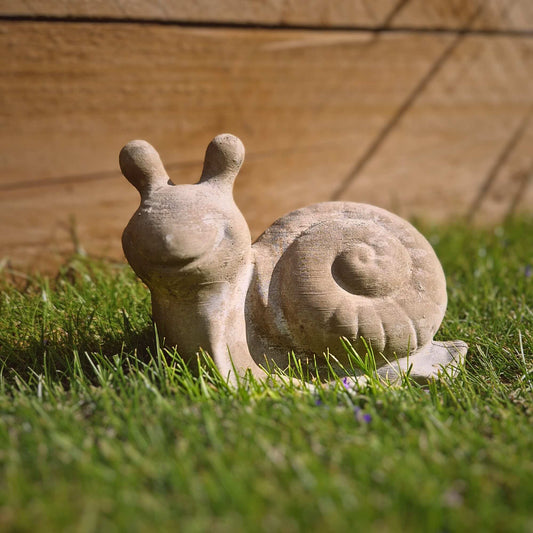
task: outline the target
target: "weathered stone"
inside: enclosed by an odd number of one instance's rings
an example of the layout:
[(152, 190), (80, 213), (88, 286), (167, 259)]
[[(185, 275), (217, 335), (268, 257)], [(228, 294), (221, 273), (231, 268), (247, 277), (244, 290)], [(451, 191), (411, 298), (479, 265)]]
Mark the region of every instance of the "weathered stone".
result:
[(288, 352), (293, 351), (300, 360), (317, 360), (319, 366), (326, 364), (324, 353), (327, 349), (341, 367), (349, 365), (340, 337), (346, 337), (360, 354), (366, 354), (365, 342), (373, 348), (381, 376), (394, 380), (399, 371), (409, 371), (415, 379), (424, 380), (437, 376), (440, 369), (464, 360), (467, 348), (462, 341), (434, 342), (433, 338), (444, 316), (447, 302), (445, 278), (439, 261), (427, 240), (408, 222), (380, 208), (351, 202), (326, 202), (299, 209), (279, 219), (252, 244), (247, 224), (233, 199), (233, 184), (244, 159), (244, 148), (240, 140), (228, 133), (216, 137), (208, 146), (202, 176), (197, 185), (172, 185), (156, 150), (145, 141), (132, 141), (121, 150), (120, 163), (123, 174), (141, 193), (141, 204), (124, 231), (123, 248), (130, 265), (151, 290), (153, 317), (160, 335), (186, 359), (195, 358), (200, 347), (208, 352), (222, 374), (233, 379), (249, 370), (258, 378), (266, 375), (259, 365), (288, 366)]

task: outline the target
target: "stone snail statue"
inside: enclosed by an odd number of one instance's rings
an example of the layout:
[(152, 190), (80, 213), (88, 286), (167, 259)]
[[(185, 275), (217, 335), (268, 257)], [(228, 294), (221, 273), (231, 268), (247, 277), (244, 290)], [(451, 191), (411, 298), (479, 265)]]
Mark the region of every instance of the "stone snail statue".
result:
[(124, 231), (122, 241), (127, 261), (151, 291), (153, 317), (160, 335), (167, 345), (175, 345), (183, 359), (195, 359), (200, 347), (210, 354), (221, 374), (235, 380), (250, 370), (255, 377), (267, 376), (262, 367), (273, 364), (286, 369), (291, 351), (301, 360), (314, 359), (323, 364), (327, 348), (340, 365), (349, 366), (340, 338), (345, 336), (363, 357), (366, 353), (365, 342), (374, 349), (379, 374), (392, 380), (402, 370), (421, 381), (436, 377), (445, 366), (451, 374), (466, 355), (467, 347), (462, 341), (434, 342), (433, 338), (443, 318), (447, 303), (444, 272), (431, 246), (421, 234), (405, 220), (378, 207), (352, 202), (324, 202), (299, 209), (280, 218), (252, 244), (248, 226), (233, 198), (233, 184), (245, 157), (242, 141), (229, 134), (221, 134), (208, 145), (201, 180), (195, 185), (172, 185), (156, 150), (144, 140), (131, 141), (122, 149), (119, 160), (123, 175), (139, 190), (142, 202)]

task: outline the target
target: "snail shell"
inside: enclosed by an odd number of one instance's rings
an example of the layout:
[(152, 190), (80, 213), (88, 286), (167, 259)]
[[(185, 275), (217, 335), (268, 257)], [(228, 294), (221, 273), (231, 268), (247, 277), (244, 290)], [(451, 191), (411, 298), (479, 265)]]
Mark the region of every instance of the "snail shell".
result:
[(375, 354), (381, 353), (388, 359), (405, 356), (430, 343), (443, 318), (447, 302), (445, 277), (439, 261), (427, 240), (409, 223), (384, 209), (364, 204), (345, 202), (329, 202), (312, 205), (295, 211), (281, 218), (263, 233), (253, 246), (255, 267), (247, 299), (248, 321), (252, 354), (271, 353), (271, 359), (281, 366), (287, 361), (287, 352), (292, 350), (298, 355), (322, 354), (326, 346), (342, 361), (345, 353), (340, 342), (340, 336), (347, 337), (362, 354), (366, 353), (363, 339), (372, 346)]

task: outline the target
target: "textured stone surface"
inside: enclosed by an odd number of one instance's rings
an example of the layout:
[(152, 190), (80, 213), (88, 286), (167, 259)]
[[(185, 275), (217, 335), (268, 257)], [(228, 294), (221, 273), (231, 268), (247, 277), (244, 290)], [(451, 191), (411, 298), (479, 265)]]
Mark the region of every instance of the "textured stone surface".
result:
[(413, 364), (412, 374), (419, 380), (435, 376), (441, 366), (460, 361), (466, 353), (466, 345), (460, 342), (438, 343), (431, 342), (445, 314), (447, 299), (444, 273), (434, 251), (424, 237), (406, 221), (380, 208), (349, 202), (326, 202), (297, 210), (281, 218), (265, 231), (253, 246), (247, 224), (233, 199), (233, 184), (244, 159), (244, 148), (240, 140), (228, 133), (216, 137), (208, 147), (200, 181), (194, 185), (172, 185), (157, 152), (146, 141), (132, 141), (121, 150), (120, 163), (123, 174), (141, 193), (141, 204), (123, 233), (123, 249), (132, 267), (151, 290), (153, 314), (159, 332), (167, 344), (176, 345), (181, 355), (191, 360), (201, 348), (210, 353), (223, 376), (243, 375), (249, 369), (257, 376), (264, 376), (260, 364), (287, 366), (290, 350), (302, 361), (318, 358), (319, 365), (324, 362), (323, 354), (328, 348), (341, 365), (348, 363), (339, 338), (346, 337), (362, 355), (365, 351), (364, 339), (375, 352), (380, 375), (390, 379)]

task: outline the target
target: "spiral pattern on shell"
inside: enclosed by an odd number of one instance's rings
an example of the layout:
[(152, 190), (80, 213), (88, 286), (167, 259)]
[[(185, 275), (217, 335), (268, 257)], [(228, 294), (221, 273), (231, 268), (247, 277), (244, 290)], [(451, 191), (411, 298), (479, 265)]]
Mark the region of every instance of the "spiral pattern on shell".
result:
[(430, 244), (411, 224), (385, 210), (370, 205), (345, 202), (331, 202), (312, 205), (293, 212), (276, 221), (254, 244), (255, 268), (247, 300), (253, 323), (262, 325), (252, 332), (257, 339), (255, 350), (268, 348), (286, 356), (291, 349), (300, 354), (322, 354), (326, 347), (342, 359), (344, 353), (338, 340), (342, 336), (349, 338), (358, 349), (364, 349), (361, 337), (371, 344), (375, 353), (382, 353), (387, 359), (404, 356), (431, 342), (444, 316), (447, 301), (445, 278), (441, 265)]

